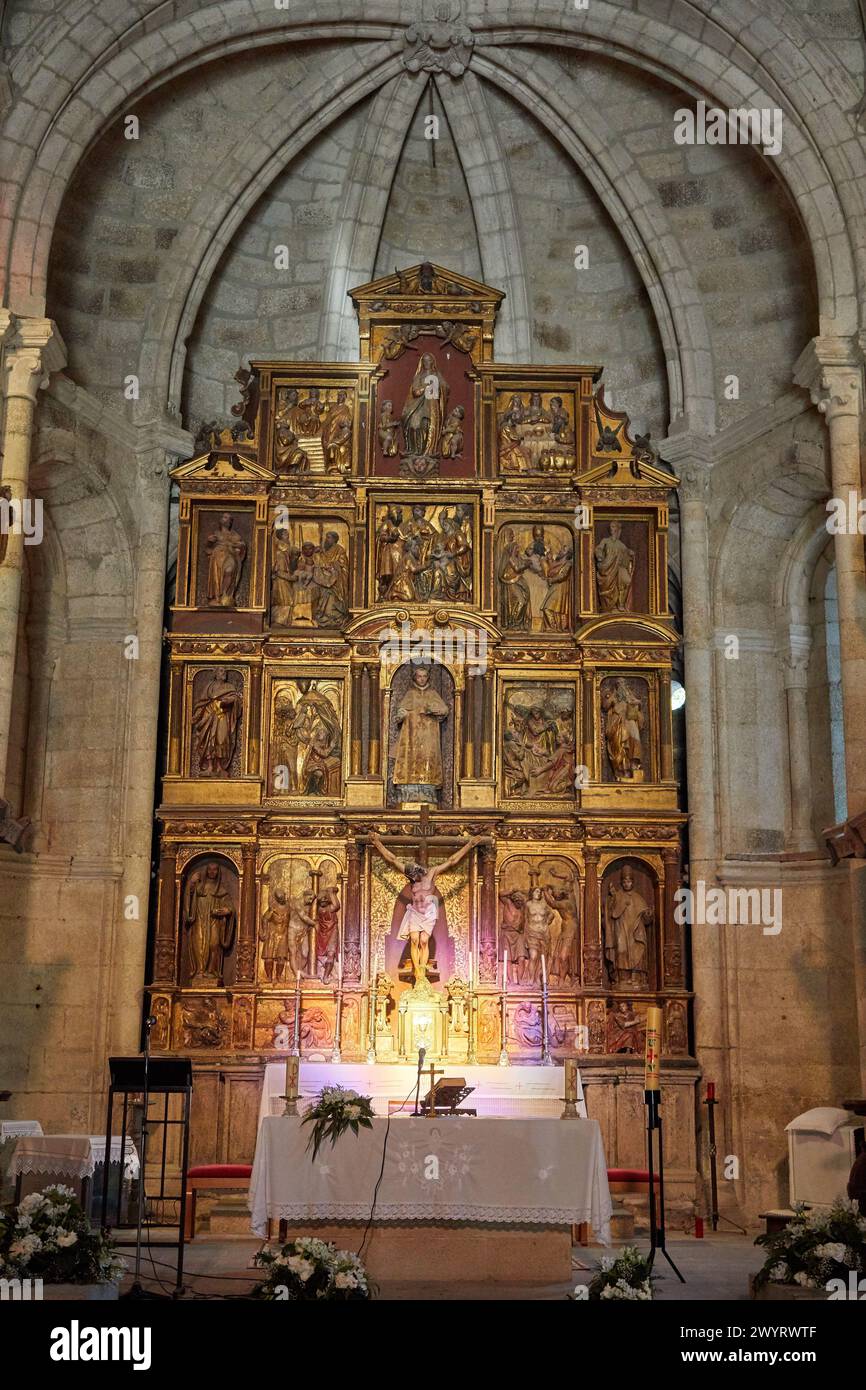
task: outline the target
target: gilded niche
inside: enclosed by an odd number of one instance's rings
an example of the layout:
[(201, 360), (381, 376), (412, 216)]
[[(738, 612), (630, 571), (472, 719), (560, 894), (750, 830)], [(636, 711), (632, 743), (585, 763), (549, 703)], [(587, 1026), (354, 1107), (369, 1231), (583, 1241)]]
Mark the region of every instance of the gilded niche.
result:
[(646, 678), (625, 673), (603, 678), (600, 689), (600, 703), (603, 721), (605, 757), (603, 761), (603, 774), (606, 781), (642, 781), (649, 777), (648, 754), (644, 746), (645, 731), (649, 728), (648, 687)]
[(193, 678), (191, 724), (191, 775), (205, 777), (226, 777), (240, 775), (240, 752), (238, 733), (243, 708), (242, 677), (239, 672), (222, 667), (199, 670)]
[(238, 903), (238, 876), (234, 866), (218, 857), (195, 860), (188, 868), (184, 877), (181, 907), (181, 915), (184, 943), (183, 980), (191, 986), (218, 985), (232, 981), (226, 968), (227, 958), (232, 954), (236, 936)]
[(540, 390), (497, 392), (497, 447), (499, 468), (505, 474), (571, 472), (575, 465), (575, 398), (572, 392), (561, 393)]
[(288, 978), (314, 977), (326, 984), (330, 983), (338, 962), (341, 936), (340, 927), (341, 899), (339, 866), (328, 858), (314, 867), (309, 860), (299, 857), (281, 858), (270, 861), (262, 888), (259, 934), (259, 977), (263, 984), (280, 985)]
[(497, 539), (496, 570), (500, 622), (504, 630), (537, 633), (567, 632), (572, 626), (573, 602), (574, 545), (572, 533), (562, 525), (547, 526), (538, 522), (523, 520), (509, 522), (500, 528)]
[(272, 534), (270, 579), (271, 625), (277, 627), (340, 630), (349, 617), (349, 573), (348, 528), (345, 522), (328, 518), (309, 517), (290, 521), (286, 527), (275, 527)]
[(576, 867), (569, 859), (557, 856), (548, 858), (512, 857), (502, 867), (499, 896), (499, 957), (504, 960), (504, 950), (508, 952), (509, 983), (540, 988), (542, 982), (541, 961), (543, 956), (550, 983), (555, 986), (578, 983), (579, 917), (580, 884)]
[(476, 508), (473, 503), (459, 502), (437, 504), (423, 501), (395, 501), (376, 505), (374, 513), (373, 590), (370, 603), (394, 601), (413, 603), (472, 602), (474, 593), (473, 558)]
[(435, 338), (430, 332), (419, 333), (413, 325), (402, 325), (384, 346), (382, 375), (376, 389), (374, 472), (381, 474), (415, 479), (466, 476), (474, 471), (474, 403), (468, 369), (472, 361), (464, 352), (470, 341), (447, 336), (450, 350), (437, 340), (446, 326), (441, 325)]
[(274, 470), (279, 477), (303, 476), (310, 473), (344, 475), (350, 472), (352, 463), (355, 415), (355, 392), (344, 386), (285, 386), (277, 391), (274, 436)]
[(503, 794), (506, 798), (527, 799), (570, 799), (574, 798), (576, 769), (575, 686), (571, 683), (516, 681), (505, 681), (501, 754), (501, 773)]
[(655, 879), (649, 866), (637, 859), (618, 860), (605, 871), (602, 887), (603, 946), (607, 977), (613, 988), (643, 992), (650, 988), (655, 974), (653, 939)]
[(222, 511), (200, 508), (196, 514), (199, 541), (196, 581), (197, 606), (224, 609), (244, 608), (248, 600), (249, 582), (247, 559), (251, 544), (252, 526), (252, 514), (248, 511)]
[(391, 687), (390, 722), (388, 745), (388, 781), (389, 803), (395, 805), (405, 802), (425, 802), (442, 808), (452, 804), (454, 736), (454, 683), (450, 672), (443, 666), (406, 663), (395, 672)]
[(342, 679), (321, 679), (299, 676), (292, 679), (277, 678), (273, 681), (269, 789), (272, 796), (337, 800), (342, 796), (343, 774), (343, 749), (344, 683)]

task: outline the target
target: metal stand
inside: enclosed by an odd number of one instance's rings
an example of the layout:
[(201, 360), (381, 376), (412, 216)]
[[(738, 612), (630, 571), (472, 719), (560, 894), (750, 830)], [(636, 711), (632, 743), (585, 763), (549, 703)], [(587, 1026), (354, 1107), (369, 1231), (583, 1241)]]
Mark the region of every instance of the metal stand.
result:
[[(659, 1105), (661, 1092), (657, 1089), (648, 1089), (644, 1092), (647, 1109), (647, 1143), (649, 1186), (650, 1248), (648, 1260), (649, 1268), (653, 1266), (656, 1250), (660, 1250), (682, 1284), (687, 1282), (666, 1250), (662, 1122)], [(656, 1199), (654, 1172), (654, 1153), (653, 1136), (654, 1130), (658, 1136), (658, 1205)]]
[(745, 1235), (747, 1230), (719, 1211), (717, 1172), (717, 1150), (715, 1128), (714, 1110), (718, 1102), (708, 1091), (705, 1101), (708, 1113), (708, 1147), (710, 1163), (711, 1224), (713, 1232), (717, 1232), (719, 1220), (724, 1221), (730, 1226)]
[[(155, 1248), (177, 1249), (176, 1281), (173, 1296), (177, 1298), (183, 1291), (184, 1226), (186, 1211), (186, 1177), (188, 1164), (192, 1068), (189, 1058), (163, 1058), (151, 1060), (149, 1050), (150, 1022), (148, 1022), (144, 1054), (140, 1057), (109, 1059), (110, 1082), (107, 1107), (106, 1157), (110, 1157), (115, 1097), (123, 1097), (120, 1163), (113, 1220), (109, 1216), (110, 1168), (107, 1162), (101, 1208), (102, 1231), (132, 1229), (121, 1217), (122, 1191), (131, 1096), (141, 1096), (143, 1105), (138, 1200), (134, 1241), (116, 1241), (118, 1245), (134, 1244), (136, 1253), (133, 1285), (124, 1298), (140, 1299), (159, 1297), (144, 1290), (140, 1278), (142, 1235), (147, 1226), (146, 1164), (150, 1129), (162, 1129), (162, 1141), (159, 1159), (159, 1188), (152, 1201), (180, 1201), (176, 1240), (154, 1242)], [(166, 1192), (169, 1130), (181, 1126), (181, 1184), (179, 1197)], [(164, 1099), (162, 1118), (151, 1121), (148, 1114), (151, 1099), (161, 1095)], [(169, 1095), (182, 1096), (181, 1118), (169, 1119)]]

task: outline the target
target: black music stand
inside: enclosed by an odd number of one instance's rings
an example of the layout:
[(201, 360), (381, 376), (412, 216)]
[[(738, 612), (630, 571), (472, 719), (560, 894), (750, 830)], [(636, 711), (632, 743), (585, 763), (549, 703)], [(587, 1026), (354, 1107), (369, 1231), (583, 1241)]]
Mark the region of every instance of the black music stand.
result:
[[(133, 1229), (132, 1222), (122, 1220), (122, 1197), (130, 1102), (132, 1096), (142, 1096), (142, 1130), (135, 1241), (117, 1241), (121, 1245), (136, 1244), (135, 1279), (128, 1297), (146, 1297), (140, 1282), (141, 1234), (147, 1206), (145, 1175), (148, 1156), (148, 1129), (162, 1129), (158, 1193), (152, 1195), (155, 1201), (179, 1200), (165, 1193), (168, 1139), (172, 1128), (181, 1127), (181, 1178), (177, 1239), (155, 1242), (155, 1248), (178, 1249), (174, 1297), (179, 1296), (183, 1289), (183, 1258), (192, 1081), (192, 1064), (189, 1058), (151, 1058), (147, 1046), (143, 1056), (109, 1058), (110, 1083), (107, 1103), (106, 1154), (100, 1225), (104, 1231)], [(109, 1220), (110, 1161), (114, 1103), (119, 1095), (123, 1101), (120, 1155), (114, 1221)], [(163, 1118), (150, 1120), (148, 1114), (150, 1097), (163, 1095)], [(182, 1096), (181, 1118), (169, 1119), (169, 1098), (172, 1094)], [(175, 1223), (160, 1221), (159, 1225), (173, 1227)]]

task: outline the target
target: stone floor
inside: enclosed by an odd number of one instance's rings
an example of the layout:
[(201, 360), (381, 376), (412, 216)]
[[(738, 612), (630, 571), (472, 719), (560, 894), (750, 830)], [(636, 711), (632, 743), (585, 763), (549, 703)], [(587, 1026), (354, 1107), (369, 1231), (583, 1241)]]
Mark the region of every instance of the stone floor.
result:
[[(655, 1297), (668, 1301), (746, 1300), (748, 1275), (761, 1267), (761, 1254), (750, 1237), (722, 1233), (699, 1240), (682, 1236), (668, 1236), (668, 1251), (687, 1281), (682, 1285), (660, 1254), (655, 1264), (659, 1277)], [(244, 1296), (255, 1284), (250, 1262), (261, 1242), (249, 1237), (200, 1235), (185, 1251), (185, 1296), (206, 1298)], [(484, 1301), (516, 1300), (535, 1301), (563, 1300), (573, 1285), (525, 1286), (462, 1284), (446, 1287), (421, 1280), (410, 1283), (381, 1283), (378, 1297), (383, 1300)], [(175, 1251), (145, 1248), (142, 1255), (142, 1282), (149, 1291), (170, 1293), (174, 1287)], [(574, 1248), (575, 1268), (574, 1282), (587, 1282), (606, 1252), (600, 1247)], [(647, 1248), (646, 1239), (635, 1242), (641, 1250)], [(132, 1278), (125, 1279), (123, 1289), (128, 1288)]]

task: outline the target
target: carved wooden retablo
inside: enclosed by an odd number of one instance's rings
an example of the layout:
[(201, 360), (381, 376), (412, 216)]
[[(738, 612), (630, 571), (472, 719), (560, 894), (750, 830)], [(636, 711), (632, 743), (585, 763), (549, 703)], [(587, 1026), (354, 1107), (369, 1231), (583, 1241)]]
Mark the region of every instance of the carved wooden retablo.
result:
[(678, 639), (668, 602), (668, 502), (677, 481), (604, 399), (600, 366), (512, 366), (494, 360), (494, 324), (502, 293), (435, 265), (421, 264), (353, 291), (362, 348), (357, 364), (254, 362), (238, 375), (243, 395), (231, 422), (203, 426), (197, 456), (176, 469), (180, 528), (176, 591), (171, 613), (167, 743), (160, 807), (160, 871), (152, 986), (155, 1048), (218, 1059), (285, 1054), (297, 1036), (306, 1059), (398, 1061), (426, 1047), (429, 1060), (498, 1061), (538, 1061), (546, 1039), (553, 1059), (579, 1055), (582, 1067), (642, 1050), (647, 1005), (665, 1010), (665, 1058), (691, 1052), (684, 930), (674, 920), (681, 824), (671, 750), (671, 658)]

